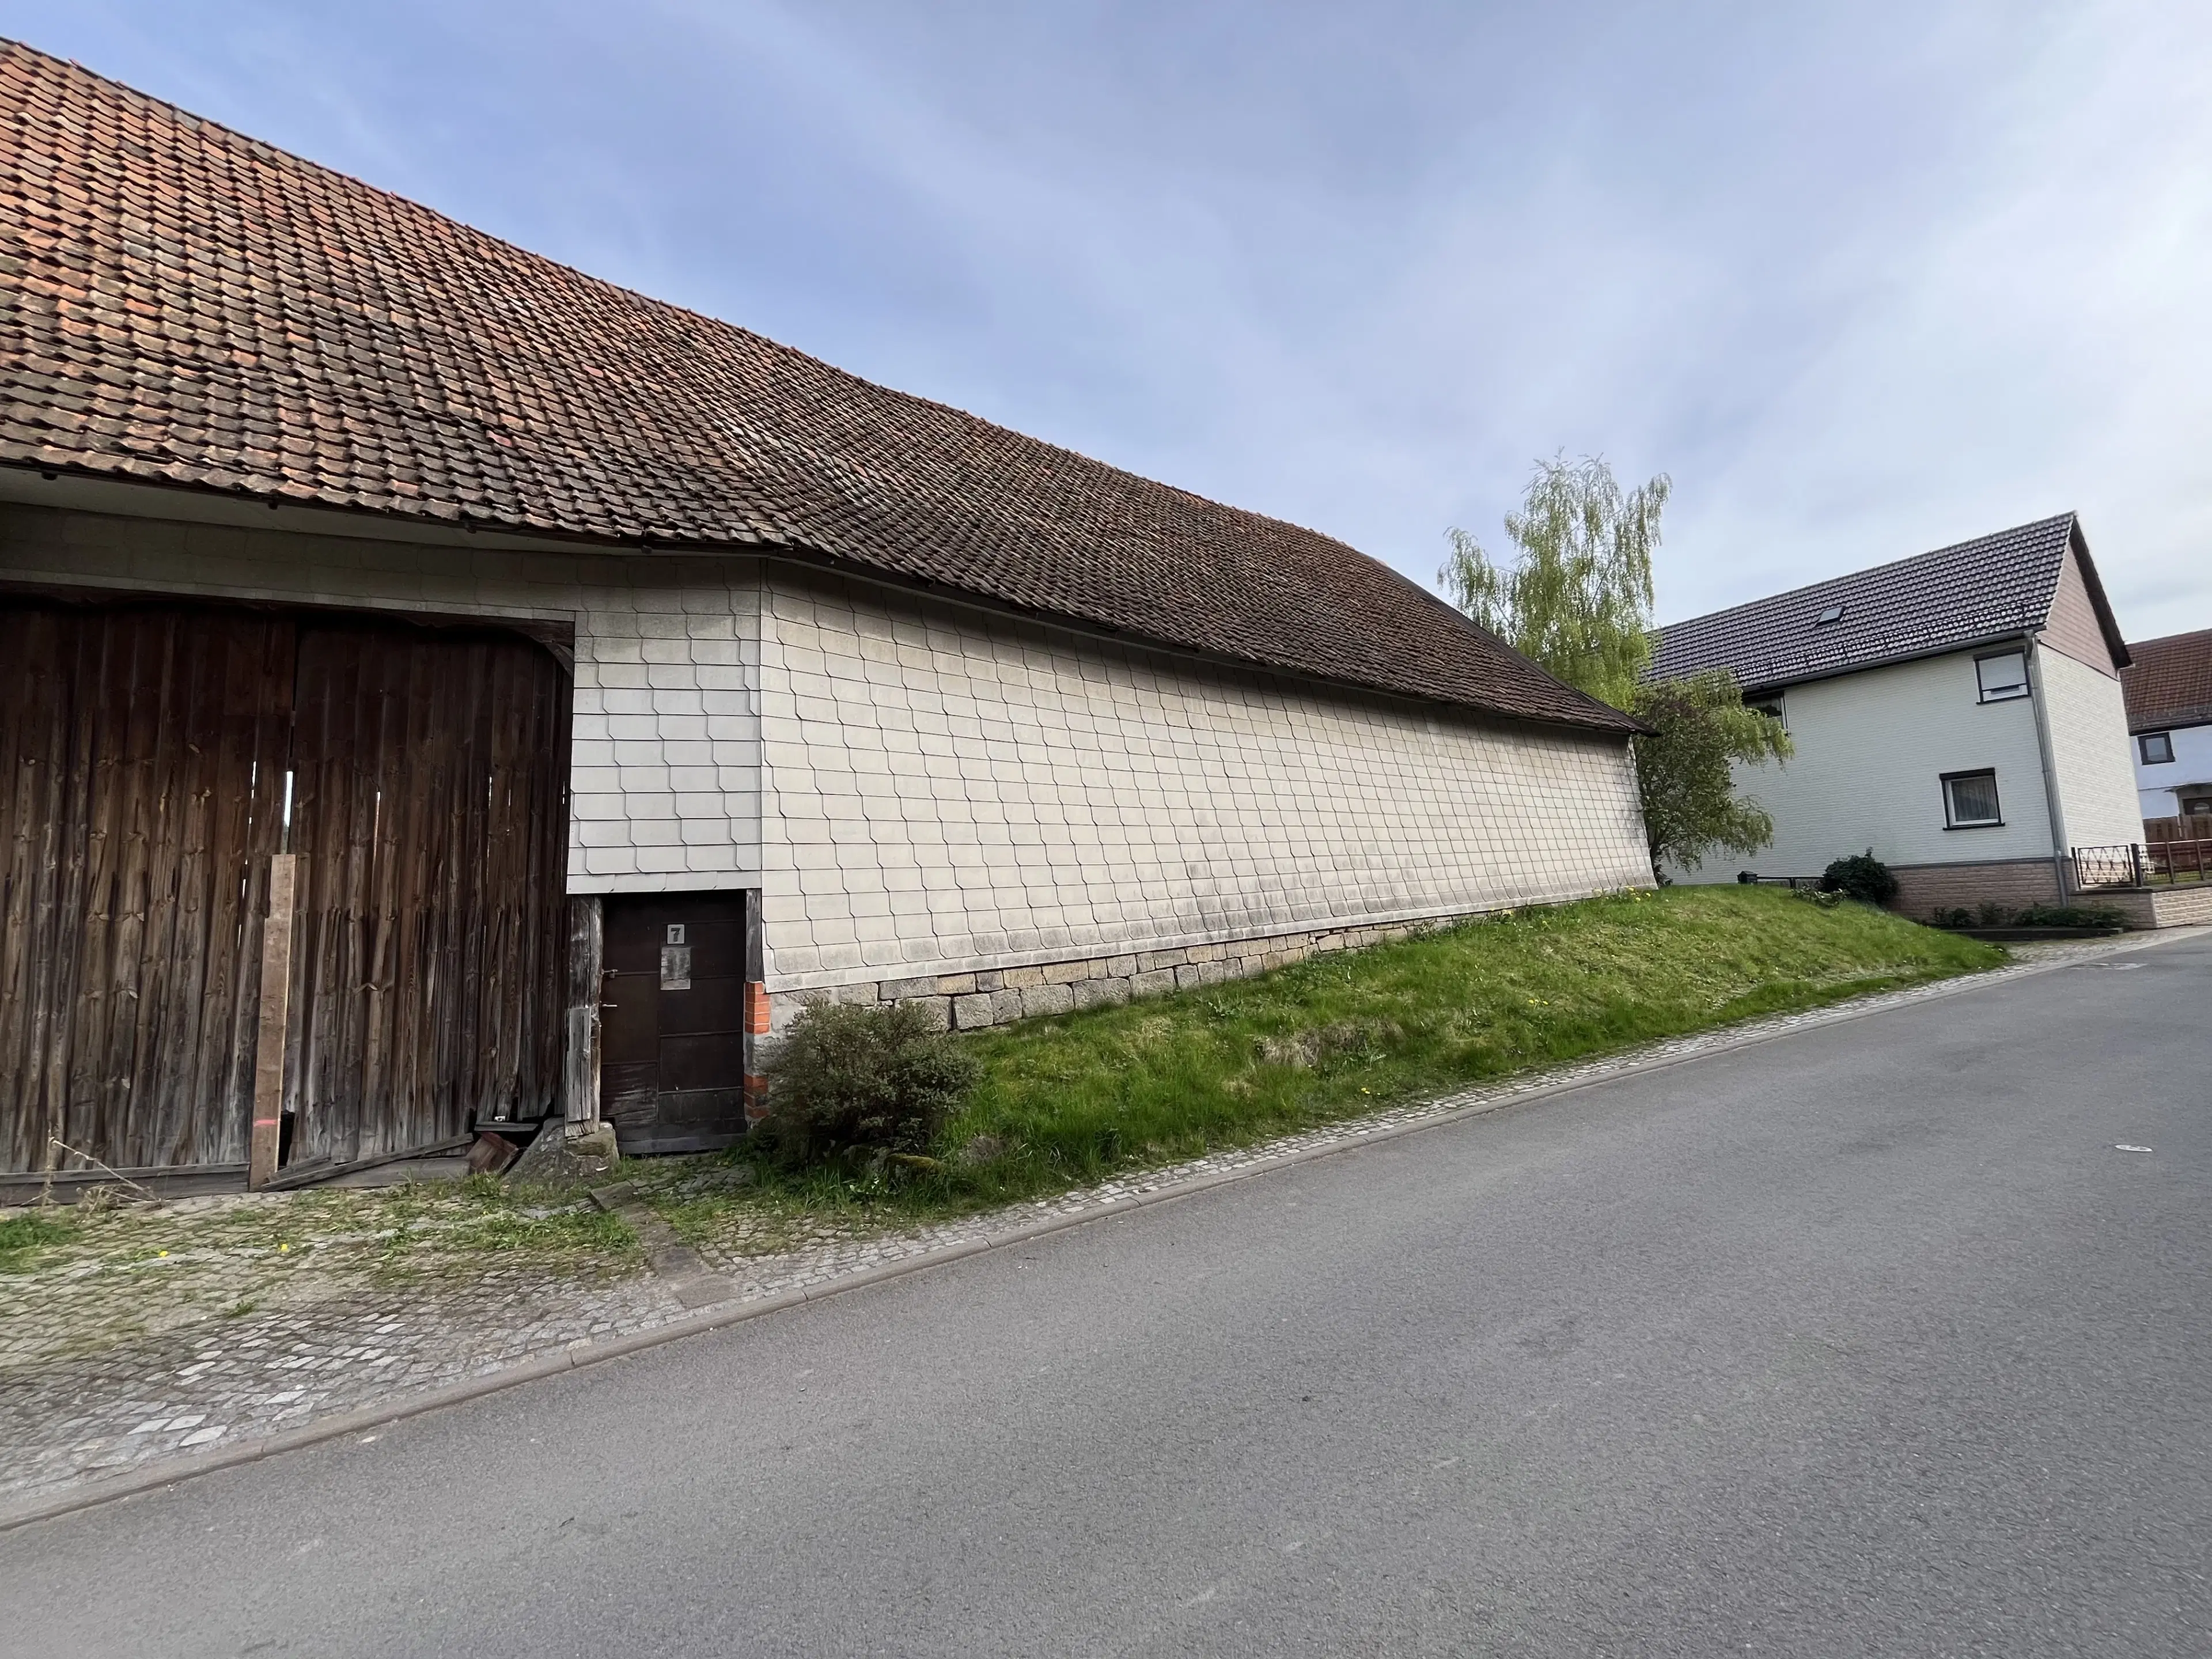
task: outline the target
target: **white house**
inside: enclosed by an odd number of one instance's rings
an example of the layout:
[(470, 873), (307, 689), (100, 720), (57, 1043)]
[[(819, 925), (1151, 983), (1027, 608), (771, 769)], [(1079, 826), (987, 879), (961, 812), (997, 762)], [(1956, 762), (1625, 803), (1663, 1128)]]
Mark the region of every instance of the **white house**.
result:
[(2119, 676), (2130, 660), (2077, 520), (2069, 514), (1671, 625), (1663, 629), (1652, 673), (1669, 677), (1723, 667), (1790, 729), (1796, 755), (1786, 766), (1743, 770), (1737, 781), (1774, 817), (1774, 844), (1753, 857), (1680, 873), (1686, 881), (1729, 881), (1746, 863), (1763, 875), (1816, 876), (1834, 859), (1870, 849), (1898, 874), (1899, 908), (1917, 915), (1960, 907), (2063, 902), (2074, 893), (2070, 850), (2141, 840)]
[(2141, 813), (2144, 820), (2212, 816), (2212, 629), (2149, 641), (2129, 647), (2134, 661), (2122, 674)]
[(754, 1042), (809, 997), (913, 1002), (959, 1028), (1130, 999), (1484, 911), (1649, 883), (1627, 718), (1553, 680), (1418, 586), (1329, 537), (1197, 497), (850, 375), (740, 329), (604, 283), (21, 46), (0, 46), (0, 1176), (97, 1158), (124, 1171), (331, 1170), (543, 1117), (611, 1118), (629, 1147), (712, 1146), (744, 1131)]

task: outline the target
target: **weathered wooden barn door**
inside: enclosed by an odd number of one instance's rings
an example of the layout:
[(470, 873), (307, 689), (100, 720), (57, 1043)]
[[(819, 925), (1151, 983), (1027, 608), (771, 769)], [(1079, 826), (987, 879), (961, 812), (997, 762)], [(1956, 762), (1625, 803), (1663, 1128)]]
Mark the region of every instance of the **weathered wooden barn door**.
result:
[(565, 963), (566, 765), (569, 701), (567, 676), (544, 647), (510, 635), (316, 623), (301, 628), (298, 649), (292, 849), (301, 859), (286, 1103), (295, 1118), (289, 1162), (349, 1162), (434, 1144), (467, 1131), (472, 1116), (536, 1116), (554, 1101), (560, 1075)]
[(293, 684), (295, 629), (290, 621), (240, 611), (167, 606), (96, 609), (9, 600), (0, 604), (0, 1171), (35, 1171), (102, 1163), (118, 1170), (242, 1162), (250, 1113), (260, 933), (270, 853), (276, 849)]

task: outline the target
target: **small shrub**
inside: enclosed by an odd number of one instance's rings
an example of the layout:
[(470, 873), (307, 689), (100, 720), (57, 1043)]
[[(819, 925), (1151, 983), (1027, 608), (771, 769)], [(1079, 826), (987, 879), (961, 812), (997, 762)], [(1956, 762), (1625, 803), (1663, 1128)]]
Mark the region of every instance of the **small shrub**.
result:
[(2115, 908), (2100, 905), (2067, 905), (2034, 904), (2020, 910), (2014, 921), (2017, 926), (2031, 927), (2083, 928), (2123, 928), (2128, 924), (2125, 915)]
[(1791, 890), (1791, 896), (1796, 900), (1808, 902), (1824, 909), (1834, 909), (1841, 904), (1844, 895), (1839, 891), (1813, 888), (1796, 888)]
[(1974, 912), (1965, 907), (1939, 908), (1931, 912), (1929, 924), (1937, 927), (1951, 929), (1962, 929), (1975, 926)]
[(1985, 900), (1978, 907), (1979, 925), (1985, 927), (1995, 927), (2008, 925), (2012, 916), (2012, 912), (2001, 903)]
[(971, 1090), (980, 1073), (972, 1054), (932, 1025), (923, 1010), (914, 1006), (872, 1007), (817, 1004), (808, 1008), (787, 1031), (768, 1073), (769, 1112), (750, 1138), (758, 1154), (790, 1169), (895, 1155), (911, 1159), (925, 1156), (947, 1118)]
[(1872, 854), (1870, 848), (1865, 854), (1837, 860), (1830, 864), (1821, 877), (1821, 890), (1877, 906), (1887, 903), (1898, 893), (1898, 881), (1887, 866)]

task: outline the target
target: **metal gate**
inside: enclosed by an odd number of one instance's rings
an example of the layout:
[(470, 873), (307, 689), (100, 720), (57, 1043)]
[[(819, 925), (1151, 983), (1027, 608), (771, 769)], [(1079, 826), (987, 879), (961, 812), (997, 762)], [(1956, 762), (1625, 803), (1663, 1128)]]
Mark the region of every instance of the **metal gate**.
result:
[(561, 1072), (568, 678), (544, 647), (512, 635), (342, 622), (209, 607), (91, 608), (8, 602), (0, 617), (0, 1170), (234, 1164), (246, 1157), (270, 855), (288, 849), (300, 860), (284, 1087), (291, 1160), (342, 1163), (428, 1145), (465, 1132), (473, 1116), (532, 1116), (552, 1103)]

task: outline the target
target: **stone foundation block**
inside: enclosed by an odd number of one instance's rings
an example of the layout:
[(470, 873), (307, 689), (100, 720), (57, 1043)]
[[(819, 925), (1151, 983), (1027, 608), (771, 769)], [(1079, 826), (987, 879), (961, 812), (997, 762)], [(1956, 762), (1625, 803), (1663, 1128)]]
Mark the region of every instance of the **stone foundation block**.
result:
[(1081, 981), (1070, 987), (1073, 1006), (1079, 1009), (1127, 1003), (1131, 997), (1130, 982), (1128, 977), (1105, 977)]
[(994, 994), (971, 994), (954, 996), (948, 999), (952, 1024), (956, 1029), (967, 1030), (987, 1027), (995, 1023), (994, 1010)]
[(1128, 981), (1132, 997), (1161, 994), (1176, 989), (1176, 969), (1172, 968), (1163, 968), (1139, 973), (1131, 976)]
[(1069, 1012), (1073, 1006), (1070, 987), (1063, 982), (1023, 988), (1019, 993), (1019, 1017), (1024, 1018)]

